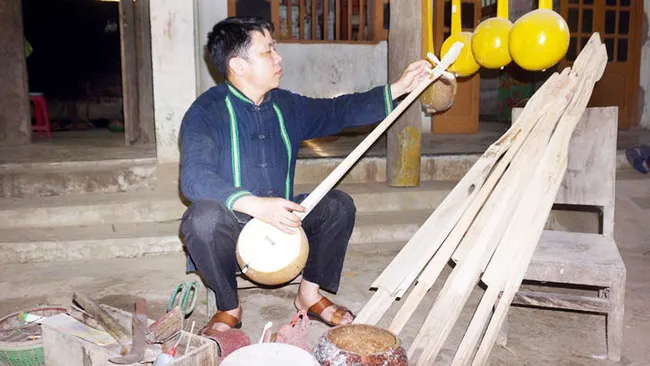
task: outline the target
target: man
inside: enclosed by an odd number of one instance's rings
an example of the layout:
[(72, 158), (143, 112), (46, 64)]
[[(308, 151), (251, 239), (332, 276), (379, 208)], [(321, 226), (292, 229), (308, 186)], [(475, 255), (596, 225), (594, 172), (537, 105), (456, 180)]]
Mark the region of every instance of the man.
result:
[(183, 119), (180, 136), (181, 154), (181, 190), (192, 203), (184, 215), (181, 227), (189, 255), (188, 268), (197, 270), (216, 294), (218, 311), (200, 332), (209, 335), (241, 325), (242, 311), (237, 293), (236, 272), (238, 267), (235, 250), (237, 238), (244, 224), (254, 217), (287, 232), (301, 225), (309, 240), (310, 252), (294, 304), (297, 309), (308, 311), (330, 325), (349, 324), (354, 316), (345, 308), (332, 303), (320, 294), (321, 288), (331, 292), (337, 292), (345, 254), (355, 221), (355, 206), (350, 196), (338, 190), (331, 190), (302, 222), (294, 213), (305, 210), (299, 204), (307, 195), (293, 196), (293, 182), (296, 159), (301, 140), (334, 134), (348, 126), (359, 126), (381, 121), (393, 109), (393, 99), (411, 91), (428, 75), (429, 63), (421, 60), (410, 65), (399, 80), (392, 84), (375, 88), (367, 92), (341, 96), (333, 99), (311, 99), (278, 88), (283, 71), (281, 65), (282, 58), (276, 51), (272, 37), (273, 25), (259, 18), (244, 18), (232, 17), (217, 23), (208, 37), (208, 49), (217, 68), (225, 75), (226, 83), (213, 87), (200, 96), (189, 109)]

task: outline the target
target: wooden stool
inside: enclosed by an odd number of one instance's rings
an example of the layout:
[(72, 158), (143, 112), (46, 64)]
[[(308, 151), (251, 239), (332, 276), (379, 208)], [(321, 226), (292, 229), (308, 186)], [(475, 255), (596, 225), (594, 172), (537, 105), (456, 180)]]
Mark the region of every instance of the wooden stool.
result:
[[(620, 361), (622, 342), (626, 269), (613, 237), (616, 169), (616, 154), (618, 119), (618, 107), (587, 108), (571, 139), (567, 170), (556, 199), (556, 204), (585, 206), (596, 209), (600, 213), (601, 229), (599, 233), (583, 233), (556, 231), (544, 231), (524, 279), (525, 284), (553, 283), (559, 285), (589, 287), (598, 289), (597, 296), (576, 296), (546, 291), (518, 291), (512, 304), (600, 313), (606, 314), (606, 333), (608, 357), (614, 361)], [(507, 340), (507, 324), (505, 322), (498, 343), (504, 345)], [(514, 121), (522, 109), (513, 109)]]

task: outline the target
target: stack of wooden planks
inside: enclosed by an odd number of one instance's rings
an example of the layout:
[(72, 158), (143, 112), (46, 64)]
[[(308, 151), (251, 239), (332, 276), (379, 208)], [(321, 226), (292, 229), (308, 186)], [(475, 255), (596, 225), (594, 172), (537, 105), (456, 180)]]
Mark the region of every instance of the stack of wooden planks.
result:
[(587, 106), (595, 84), (601, 77), (607, 64), (607, 53), (599, 35), (594, 33), (571, 68), (552, 75), (534, 95), (508, 131), (485, 152), (370, 287), (378, 290), (355, 318), (355, 323), (378, 324), (397, 298), (402, 298), (411, 287), (416, 282), (390, 323), (389, 330), (399, 334), (451, 259), (456, 264), (444, 283), (408, 351), (410, 364), (429, 365), (435, 362), (475, 287), (482, 282), (486, 288), (452, 360), (454, 365), (474, 364), (480, 365), (486, 362), (513, 298), (522, 281), (543, 230), (567, 166), (568, 143)]

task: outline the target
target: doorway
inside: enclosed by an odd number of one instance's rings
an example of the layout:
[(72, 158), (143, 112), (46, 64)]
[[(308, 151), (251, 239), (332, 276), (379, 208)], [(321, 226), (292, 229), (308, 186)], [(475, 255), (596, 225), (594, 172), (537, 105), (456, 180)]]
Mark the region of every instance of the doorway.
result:
[(606, 46), (608, 55), (608, 63), (603, 76), (595, 86), (589, 106), (593, 107), (608, 106), (619, 106), (619, 129), (627, 129), (637, 126), (639, 122), (639, 95), (641, 44), (641, 34), (643, 30), (643, 0), (561, 0), (561, 14), (566, 19), (569, 26), (571, 36), (569, 49), (563, 62), (564, 66), (570, 66), (586, 43), (593, 32), (598, 32)]
[(33, 143), (54, 145), (62, 147), (84, 146), (111, 147), (155, 144), (151, 63), (151, 51), (148, 0), (124, 0), (120, 1), (92, 0), (22, 0), (25, 39), (32, 51), (26, 59), (29, 89), (30, 93), (42, 93), (46, 99), (52, 127), (52, 139), (45, 139), (33, 134)]

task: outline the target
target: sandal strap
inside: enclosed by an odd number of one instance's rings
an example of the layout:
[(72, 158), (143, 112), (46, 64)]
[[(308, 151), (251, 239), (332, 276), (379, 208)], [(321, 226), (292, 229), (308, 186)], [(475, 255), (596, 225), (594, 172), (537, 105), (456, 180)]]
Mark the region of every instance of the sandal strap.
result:
[(212, 328), (212, 326), (216, 323), (223, 323), (233, 328), (239, 323), (239, 319), (234, 316), (233, 316), (226, 312), (221, 311), (217, 311), (217, 313), (212, 317), (208, 323), (207, 329), (208, 328)]
[(332, 316), (330, 320), (331, 323), (335, 325), (340, 325), (343, 318), (345, 314), (349, 312), (348, 308), (342, 307), (338, 307), (338, 308)]
[(312, 313), (320, 316), (322, 314), (323, 310), (332, 305), (334, 304), (328, 299), (324, 295), (320, 300), (308, 308), (308, 313)]

